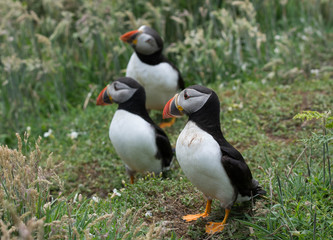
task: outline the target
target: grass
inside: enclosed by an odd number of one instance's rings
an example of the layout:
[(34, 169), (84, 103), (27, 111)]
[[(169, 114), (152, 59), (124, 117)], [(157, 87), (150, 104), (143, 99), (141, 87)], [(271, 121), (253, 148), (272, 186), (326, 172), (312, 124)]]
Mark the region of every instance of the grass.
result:
[(25, 1), (1, 0), (1, 15), (5, 16), (1, 26), (1, 45), (0, 83), (1, 101), (0, 107), (1, 127), (0, 141), (12, 146), (16, 143), (10, 132), (24, 132), (25, 126), (24, 122), (32, 122), (38, 119), (43, 119), (55, 112), (67, 113), (83, 103), (87, 97), (97, 86), (101, 87), (116, 77), (122, 76), (132, 50), (119, 40), (119, 36), (128, 30), (132, 30), (143, 24), (148, 24), (158, 30), (165, 39), (165, 53), (179, 68), (188, 85), (196, 83), (207, 84), (217, 82), (227, 82), (235, 80), (247, 81), (255, 79), (271, 80), (276, 79), (282, 82), (289, 82), (302, 76), (309, 77), (312, 69), (325, 71), (329, 70), (332, 48), (329, 34), (333, 22), (331, 13), (333, 6), (330, 1), (256, 1), (206, 1), (203, 5), (200, 0), (189, 4), (183, 1), (175, 2), (163, 1), (149, 2), (142, 0), (132, 3), (128, 1), (83, 1), (64, 0), (53, 3), (34, 0)]
[[(320, 146), (314, 145), (311, 150), (307, 149), (296, 162), (303, 150), (304, 143), (298, 140), (310, 137), (309, 133), (313, 131), (319, 134), (322, 130), (319, 122), (304, 122), (293, 120), (294, 113), (307, 109), (322, 111), (333, 105), (329, 91), (332, 87), (329, 73), (318, 79), (306, 80), (306, 88), (297, 81), (288, 85), (280, 85), (273, 82), (264, 84), (251, 82), (230, 84), (222, 87), (212, 85), (221, 99), (222, 116), (222, 127), (226, 136), (244, 155), (254, 175), (268, 192), (267, 199), (259, 199), (253, 204), (249, 203), (235, 206), (225, 231), (211, 238), (242, 239), (254, 238), (261, 239), (308, 239), (314, 237), (325, 240), (332, 231), (332, 190), (327, 179), (323, 184), (322, 152)], [(55, 186), (50, 189), (55, 194), (61, 190), (62, 194), (50, 202), (49, 210), (42, 210), (38, 219), (46, 219), (44, 223), (54, 227), (44, 227), (44, 235), (52, 236), (58, 234), (72, 238), (76, 236), (86, 236), (110, 239), (132, 239), (134, 232), (137, 237), (144, 237), (154, 228), (156, 238), (179, 239), (205, 239), (204, 226), (207, 221), (222, 221), (223, 211), (215, 200), (212, 215), (206, 220), (200, 220), (194, 223), (186, 223), (181, 220), (182, 215), (199, 211), (204, 209), (205, 200), (200, 192), (194, 188), (184, 175), (176, 162), (172, 171), (168, 173), (167, 178), (138, 176), (134, 185), (128, 185), (129, 181), (122, 163), (114, 151), (107, 136), (109, 123), (116, 106), (96, 107), (92, 101), (85, 110), (76, 110), (67, 115), (60, 114), (44, 122), (44, 130), (40, 132), (38, 128), (31, 126), (31, 136), (41, 135), (50, 128), (53, 130), (51, 135), (43, 139), (40, 149), (43, 154), (53, 152), (53, 161), (64, 164), (57, 168), (58, 175), (65, 184), (63, 190)], [(186, 119), (179, 119), (174, 126), (167, 130), (172, 142), (175, 143), (178, 133), (184, 125)], [(73, 130), (80, 133), (76, 139), (71, 139), (68, 135)], [(160, 113), (153, 113), (155, 121), (160, 121)], [(113, 189), (117, 189), (122, 196), (113, 195)], [(28, 144), (22, 147), (30, 151), (33, 147)], [(45, 198), (40, 206), (47, 204), (49, 200)], [(76, 193), (83, 196), (80, 202)], [(40, 163), (45, 166), (45, 160)], [(136, 222), (131, 224), (134, 217)]]
[[(150, 2), (144, 1), (73, 1), (69, 0), (54, 2), (0, 0), (0, 12), (6, 21), (1, 21), (0, 108), (0, 177), (0, 232), (4, 239), (14, 238), (61, 239), (304, 239), (328, 239), (333, 235), (332, 192), (330, 175), (332, 136), (332, 127), (323, 128), (322, 119), (292, 119), (296, 114), (308, 110), (322, 113), (333, 109), (332, 96), (332, 3), (328, 1), (205, 1), (179, 2), (159, 1)], [(108, 127), (117, 106), (95, 107), (95, 100), (100, 89), (118, 76), (122, 76), (132, 49), (119, 41), (120, 34), (143, 24), (150, 24), (164, 36), (167, 56), (177, 64), (187, 84), (203, 84), (215, 90), (221, 101), (221, 127), (226, 137), (244, 156), (254, 176), (268, 192), (267, 199), (261, 199), (233, 207), (227, 227), (219, 234), (210, 237), (204, 233), (205, 222), (222, 220), (224, 214), (217, 201), (213, 201), (213, 210), (209, 219), (187, 224), (180, 219), (183, 215), (203, 211), (205, 203), (203, 196), (185, 177), (176, 160), (173, 168), (165, 178), (138, 175), (134, 185), (130, 185), (123, 164), (112, 147), (108, 137)], [(166, 130), (173, 145), (187, 119), (178, 119), (174, 126)], [(161, 112), (150, 112), (154, 121), (161, 122)], [(17, 143), (15, 132), (19, 132), (23, 139)]]

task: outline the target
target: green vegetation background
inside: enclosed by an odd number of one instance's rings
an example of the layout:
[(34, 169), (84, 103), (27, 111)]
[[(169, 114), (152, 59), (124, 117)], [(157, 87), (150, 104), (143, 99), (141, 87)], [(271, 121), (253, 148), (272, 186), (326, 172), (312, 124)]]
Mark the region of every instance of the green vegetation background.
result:
[[(328, 0), (180, 1), (163, 0), (157, 1), (77, 0), (29, 0), (25, 1), (0, 0), (0, 144), (19, 149), (15, 133), (29, 132), (30, 140), (23, 141), (21, 151), (13, 152), (3, 146), (1, 157), (1, 189), (0, 232), (3, 236), (16, 237), (27, 231), (27, 236), (38, 238), (122, 239), (141, 238), (205, 239), (204, 229), (205, 221), (187, 224), (180, 220), (182, 215), (203, 208), (204, 201), (200, 193), (187, 181), (177, 163), (167, 179), (153, 178), (139, 179), (135, 186), (129, 186), (122, 162), (115, 153), (108, 139), (108, 125), (117, 106), (101, 108), (95, 106), (95, 100), (100, 90), (111, 81), (124, 74), (132, 49), (119, 40), (119, 36), (144, 24), (150, 25), (160, 33), (165, 42), (164, 54), (178, 66), (187, 85), (202, 84), (214, 89), (220, 97), (222, 113), (222, 128), (228, 139), (243, 153), (256, 177), (268, 191), (268, 201), (261, 200), (250, 206), (236, 206), (226, 231), (212, 238), (239, 239), (273, 239), (329, 239), (333, 234), (332, 209), (332, 193), (329, 162), (332, 131), (322, 121), (331, 121), (330, 113), (306, 121), (292, 120), (293, 116), (304, 110), (323, 112), (332, 110), (333, 68), (333, 2)], [(167, 131), (173, 145), (186, 120), (182, 119)], [(211, 220), (217, 221), (224, 215), (216, 202)], [(153, 111), (153, 119), (159, 123), (162, 114)], [(39, 136), (43, 136), (38, 148), (34, 145)], [(48, 156), (51, 151), (56, 168)], [(39, 182), (46, 178), (49, 182)]]

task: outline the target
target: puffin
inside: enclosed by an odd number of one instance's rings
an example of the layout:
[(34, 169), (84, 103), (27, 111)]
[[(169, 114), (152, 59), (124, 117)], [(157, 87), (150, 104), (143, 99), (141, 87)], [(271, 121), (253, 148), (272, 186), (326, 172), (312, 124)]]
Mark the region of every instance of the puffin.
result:
[(118, 104), (118, 108), (114, 114), (109, 129), (109, 137), (116, 152), (125, 164), (126, 170), (130, 178), (130, 183), (134, 184), (134, 176), (136, 172), (148, 172), (157, 174), (165, 171), (169, 169), (173, 156), (173, 151), (169, 139), (163, 130), (152, 121), (145, 107), (145, 103), (146, 97), (144, 88), (138, 82), (131, 78), (127, 77), (122, 77), (107, 85), (99, 94), (96, 104), (104, 106), (114, 103)]
[[(134, 79), (140, 83), (145, 89), (147, 97), (146, 104), (147, 109), (152, 110), (158, 110), (162, 111), (168, 100), (176, 94), (178, 90), (184, 90), (184, 82), (180, 72), (175, 65), (168, 60), (163, 54), (163, 41), (159, 34), (155, 30), (143, 24), (139, 29), (127, 32), (120, 37), (122, 41), (131, 45), (134, 51), (128, 63), (126, 71), (126, 76)], [(163, 127), (169, 127), (176, 121), (173, 118), (172, 121), (168, 123), (164, 122), (159, 126)]]
[(207, 200), (206, 207), (204, 213), (183, 216), (183, 220), (191, 221), (207, 217), (211, 211), (211, 204), (213, 199), (218, 199), (225, 210), (225, 215), (222, 222), (209, 222), (206, 226), (206, 233), (213, 234), (223, 230), (232, 207), (234, 203), (239, 202), (247, 201), (256, 196), (263, 195), (266, 193), (259, 184), (253, 177), (249, 168), (240, 152), (237, 150), (225, 139), (220, 126), (220, 103), (217, 94), (211, 89), (198, 85), (193, 85), (183, 90), (168, 101), (163, 111), (163, 118), (179, 117), (185, 114), (188, 116), (188, 121), (178, 137), (176, 145), (176, 157), (185, 175), (192, 183), (196, 187), (203, 193)]

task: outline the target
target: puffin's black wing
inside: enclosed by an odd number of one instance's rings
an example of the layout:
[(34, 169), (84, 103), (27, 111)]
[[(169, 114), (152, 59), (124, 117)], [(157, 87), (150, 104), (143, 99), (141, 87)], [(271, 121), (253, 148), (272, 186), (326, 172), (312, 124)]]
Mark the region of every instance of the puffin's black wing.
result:
[(255, 179), (253, 179), (251, 172), (244, 160), (235, 159), (227, 155), (223, 155), (221, 161), (226, 171), (229, 178), (230, 178), (231, 182), (241, 195), (245, 196), (253, 197), (257, 195), (265, 195), (266, 193), (259, 184)]
[(235, 159), (225, 154), (223, 154), (221, 159), (223, 166), (225, 169), (227, 174), (230, 179), (232, 184), (236, 187), (239, 193), (244, 196), (244, 195), (249, 196), (253, 196), (257, 194), (255, 190), (258, 187), (255, 180), (254, 182), (252, 176), (250, 169), (249, 168), (243, 159), (242, 160), (238, 159)]
[(227, 173), (229, 178), (230, 178), (232, 185), (237, 188), (238, 192), (243, 195), (251, 196), (252, 182), (252, 175), (250, 170), (246, 163), (242, 161), (238, 160), (235, 159), (227, 155), (222, 155), (222, 163), (224, 168)]
[(162, 167), (169, 167), (171, 163), (173, 155), (172, 147), (168, 138), (164, 131), (162, 129), (155, 125), (155, 130), (157, 149), (158, 149), (156, 158), (162, 159)]

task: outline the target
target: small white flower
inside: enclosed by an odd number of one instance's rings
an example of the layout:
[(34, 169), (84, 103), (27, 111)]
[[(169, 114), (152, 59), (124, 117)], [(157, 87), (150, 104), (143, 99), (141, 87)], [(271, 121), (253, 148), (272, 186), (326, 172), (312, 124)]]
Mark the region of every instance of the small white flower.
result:
[(78, 137), (79, 133), (75, 131), (70, 131), (72, 132), (67, 135), (72, 139), (76, 139)]
[(52, 129), (49, 129), (46, 133), (45, 131), (43, 135), (45, 139), (46, 138), (47, 138), (52, 135)]
[(152, 212), (151, 211), (147, 211), (145, 214), (145, 217), (152, 217)]
[(274, 38), (276, 39), (274, 40), (280, 40), (281, 38), (281, 36), (280, 35), (276, 35)]
[(92, 199), (94, 202), (98, 203), (100, 199), (96, 196), (93, 196)]
[(235, 118), (231, 121), (238, 123), (239, 123), (243, 122), (239, 119)]
[(113, 192), (114, 194), (118, 196), (121, 196), (121, 193), (115, 188), (114, 187)]
[(113, 198), (117, 196), (121, 196), (121, 194), (116, 188), (114, 189), (113, 190), (113, 194), (112, 192), (111, 198)]
[(27, 126), (26, 131), (29, 133), (31, 131), (31, 127), (29, 126)]
[(279, 52), (280, 52), (278, 48), (275, 48), (274, 51), (277, 55)]
[(310, 73), (315, 75), (318, 76), (320, 71), (318, 70), (320, 69), (312, 69), (311, 68)]

